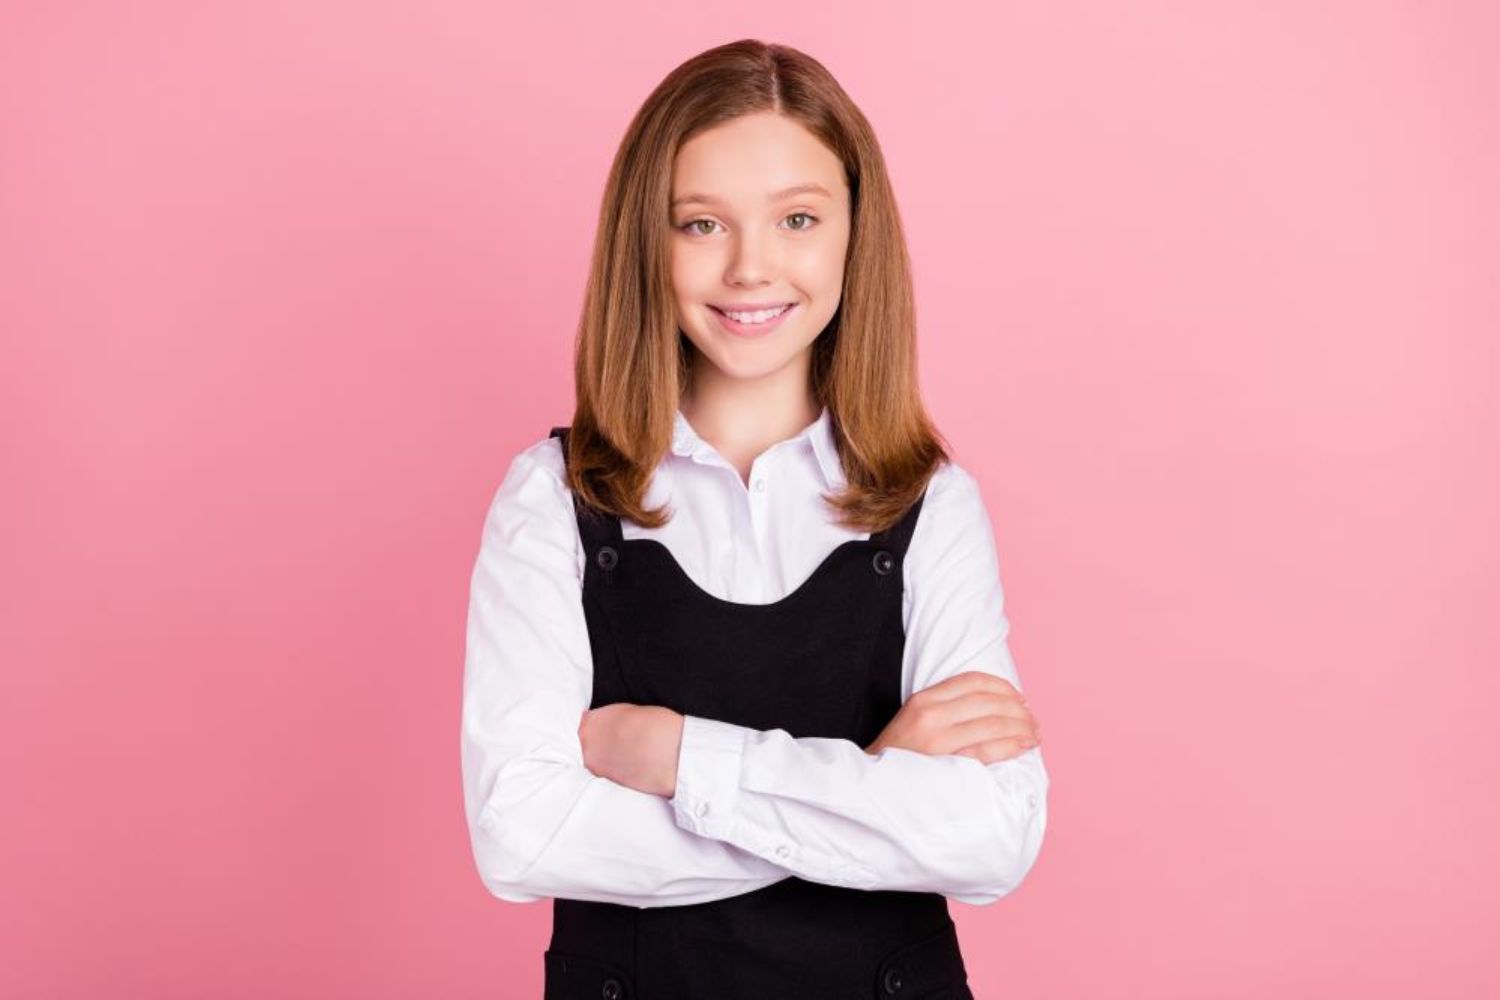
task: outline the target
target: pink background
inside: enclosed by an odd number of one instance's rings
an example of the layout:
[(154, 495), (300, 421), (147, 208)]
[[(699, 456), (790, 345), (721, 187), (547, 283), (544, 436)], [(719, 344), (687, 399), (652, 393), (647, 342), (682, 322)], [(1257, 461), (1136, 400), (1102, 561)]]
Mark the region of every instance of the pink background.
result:
[(1495, 701), (1500, 692), (1500, 407), (1496, 395), (1500, 257), (1500, 27), (1491, 5), (1358, 3), (760, 4), (754, 14), (704, 13), (702, 4), (295, 3), (7, 4), (0, 16), (0, 430), (3, 680), (0, 696), (0, 995), (32, 998), (537, 997), (551, 904), (507, 905), (483, 891), (462, 825), (457, 730), (468, 580), (485, 509), (512, 455), (570, 416), (572, 338), (603, 177), (630, 115), (667, 70), (702, 48), (748, 35), (795, 44), (825, 61), (874, 122), (891, 165), (916, 263), (924, 389), (961, 462), (980, 479), (997, 529), (1018, 665), (1045, 730), (1053, 788), (1047, 844), (1024, 887), (992, 907), (953, 906), (979, 997), (1479, 997), (1500, 992), (1492, 938), (1498, 921)]

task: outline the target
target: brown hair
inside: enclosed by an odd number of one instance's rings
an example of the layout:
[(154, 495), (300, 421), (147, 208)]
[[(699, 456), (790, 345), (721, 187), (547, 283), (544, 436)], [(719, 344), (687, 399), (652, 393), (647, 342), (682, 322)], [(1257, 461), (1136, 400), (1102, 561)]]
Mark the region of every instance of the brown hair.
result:
[(568, 438), (568, 484), (583, 503), (654, 528), (667, 522), (667, 508), (644, 509), (643, 498), (656, 466), (669, 449), (677, 407), (689, 382), (693, 346), (676, 324), (668, 255), (672, 169), (678, 149), (696, 133), (749, 113), (772, 111), (790, 117), (809, 130), (843, 161), (850, 191), (852, 215), (841, 304), (812, 347), (811, 391), (828, 408), (847, 488), (824, 496), (843, 525), (858, 530), (879, 531), (895, 523), (917, 498), (949, 451), (922, 404), (917, 381), (914, 307), (908, 251), (882, 153), (866, 118), (822, 63), (793, 48), (746, 38), (707, 50), (674, 69), (647, 98), (626, 130), (607, 179), (575, 348), (576, 409)]

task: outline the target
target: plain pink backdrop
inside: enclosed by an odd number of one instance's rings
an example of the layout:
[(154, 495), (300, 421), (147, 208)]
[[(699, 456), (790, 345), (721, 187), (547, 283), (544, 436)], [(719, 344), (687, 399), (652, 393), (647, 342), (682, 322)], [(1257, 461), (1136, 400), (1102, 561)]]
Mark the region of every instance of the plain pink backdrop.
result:
[(874, 122), (892, 169), (916, 268), (924, 388), (935, 417), (983, 488), (996, 528), (1020, 673), (1044, 727), (1053, 786), (1047, 842), (1027, 883), (992, 907), (953, 906), (979, 998), (1494, 997), (1500, 827), (1494, 725), (1500, 661), (1500, 408), (1496, 395), (1500, 259), (1500, 22), (1490, 4), (1293, 3), (807, 4), (526, 5), (278, 1), (269, 3), (8, 3), (0, 17), (0, 658), (0, 994), (17, 998), (538, 997), (551, 904), (501, 903), (477, 879), (463, 824), (457, 733), (467, 591), (484, 512), (513, 454), (571, 416), (571, 346), (602, 183), (628, 118), (666, 71), (701, 49), (747, 35), (789, 43), (823, 60)]

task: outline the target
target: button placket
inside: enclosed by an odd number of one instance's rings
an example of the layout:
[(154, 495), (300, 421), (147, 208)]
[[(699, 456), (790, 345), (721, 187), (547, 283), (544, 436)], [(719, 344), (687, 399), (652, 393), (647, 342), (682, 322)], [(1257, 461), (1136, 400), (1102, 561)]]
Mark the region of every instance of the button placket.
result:
[(747, 492), (752, 508), (757, 514), (756, 520), (760, 521), (759, 512), (764, 506), (765, 497), (768, 489), (767, 476), (758, 461), (752, 468), (749, 481), (747, 485)]
[[(768, 529), (767, 518), (768, 477), (761, 467), (761, 460), (752, 465), (749, 483), (746, 488), (747, 506), (750, 523), (749, 547), (754, 551), (746, 555), (753, 555), (757, 567), (763, 566), (766, 558), (765, 549)], [(757, 602), (765, 600), (768, 583), (762, 581), (758, 587), (745, 586), (746, 599)]]

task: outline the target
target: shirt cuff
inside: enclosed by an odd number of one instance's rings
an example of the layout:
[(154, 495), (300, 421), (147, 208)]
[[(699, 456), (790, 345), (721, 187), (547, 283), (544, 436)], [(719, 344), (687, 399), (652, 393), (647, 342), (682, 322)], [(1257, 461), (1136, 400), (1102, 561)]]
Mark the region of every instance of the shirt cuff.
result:
[(678, 827), (718, 840), (726, 840), (734, 825), (735, 810), (740, 791), (740, 776), (747, 729), (736, 724), (685, 714), (678, 760), (675, 792), (670, 800)]

